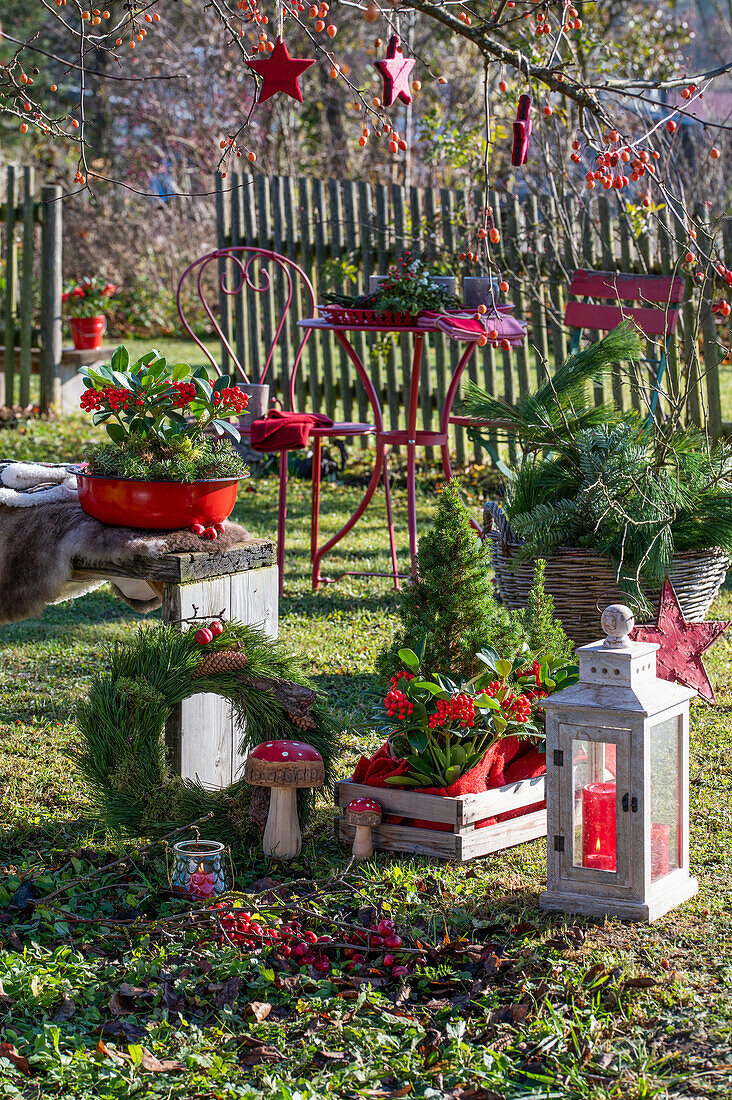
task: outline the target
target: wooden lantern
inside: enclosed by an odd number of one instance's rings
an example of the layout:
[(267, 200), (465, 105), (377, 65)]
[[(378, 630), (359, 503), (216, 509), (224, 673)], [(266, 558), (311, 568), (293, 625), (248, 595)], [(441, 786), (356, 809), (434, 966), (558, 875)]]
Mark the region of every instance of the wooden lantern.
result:
[(540, 896), (540, 908), (594, 915), (609, 915), (650, 922), (697, 893), (698, 883), (688, 873), (688, 779), (689, 701), (696, 693), (685, 686), (656, 678), (656, 643), (634, 643), (627, 637), (635, 624), (629, 608), (614, 604), (603, 611), (602, 626), (608, 637), (577, 649), (580, 682), (546, 699), (548, 890)]

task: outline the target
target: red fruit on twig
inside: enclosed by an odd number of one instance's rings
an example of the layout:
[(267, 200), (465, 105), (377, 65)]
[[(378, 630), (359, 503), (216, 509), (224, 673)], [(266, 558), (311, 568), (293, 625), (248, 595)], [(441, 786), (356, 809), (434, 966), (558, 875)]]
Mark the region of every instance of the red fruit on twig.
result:
[(194, 640), (200, 645), (208, 645), (213, 639), (214, 635), (209, 628), (201, 628), (194, 634)]
[(219, 620), (214, 620), (209, 624), (208, 629), (214, 637), (220, 636), (223, 632), (224, 627)]

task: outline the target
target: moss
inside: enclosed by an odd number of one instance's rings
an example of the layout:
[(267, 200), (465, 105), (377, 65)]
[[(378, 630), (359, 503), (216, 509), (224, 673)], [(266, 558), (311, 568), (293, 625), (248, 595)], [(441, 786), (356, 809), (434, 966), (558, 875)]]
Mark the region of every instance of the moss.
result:
[(84, 452), (90, 473), (101, 476), (126, 478), (140, 480), (164, 480), (187, 482), (209, 478), (240, 477), (246, 476), (248, 469), (228, 440), (211, 438), (193, 439), (185, 435), (164, 443), (132, 436), (121, 443), (107, 442), (89, 445)]
[(177, 776), (172, 776), (169, 781), (160, 788), (149, 793), (146, 797), (140, 820), (140, 824), (143, 829), (164, 822), (176, 821), (184, 818), (184, 803), (186, 790), (183, 780)]

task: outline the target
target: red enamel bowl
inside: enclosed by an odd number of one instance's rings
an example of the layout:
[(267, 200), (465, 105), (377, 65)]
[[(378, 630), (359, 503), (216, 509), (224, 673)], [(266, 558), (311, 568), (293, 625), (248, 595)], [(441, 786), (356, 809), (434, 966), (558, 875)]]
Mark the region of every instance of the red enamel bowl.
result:
[(146, 481), (103, 477), (82, 472), (75, 468), (80, 506), (87, 514), (108, 525), (153, 530), (171, 530), (190, 527), (194, 522), (209, 526), (228, 519), (235, 505), (239, 478), (220, 479), (182, 483), (167, 481)]

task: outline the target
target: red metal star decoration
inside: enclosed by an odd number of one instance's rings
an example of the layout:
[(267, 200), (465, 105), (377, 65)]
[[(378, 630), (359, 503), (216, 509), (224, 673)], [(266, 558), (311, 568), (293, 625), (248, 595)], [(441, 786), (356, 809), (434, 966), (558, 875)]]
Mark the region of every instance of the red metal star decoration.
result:
[(700, 696), (710, 703), (716, 702), (715, 694), (701, 657), (711, 645), (732, 625), (731, 621), (705, 621), (690, 623), (685, 619), (671, 582), (666, 579), (662, 591), (656, 626), (646, 625), (636, 626), (629, 637), (635, 641), (658, 643), (660, 647), (657, 653), (657, 673), (660, 678), (681, 683), (696, 690)]
[(415, 58), (404, 58), (398, 35), (392, 35), (388, 44), (386, 59), (375, 61), (374, 66), (383, 78), (383, 89), (382, 102), (385, 107), (390, 107), (398, 97), (408, 105), (412, 99), (409, 77), (415, 62)]
[(278, 37), (271, 55), (265, 59), (252, 61), (247, 60), (246, 64), (263, 78), (257, 101), (261, 103), (277, 93), (281, 92), (303, 103), (303, 98), (298, 79), (303, 72), (315, 63), (315, 59), (293, 59), (280, 37)]

